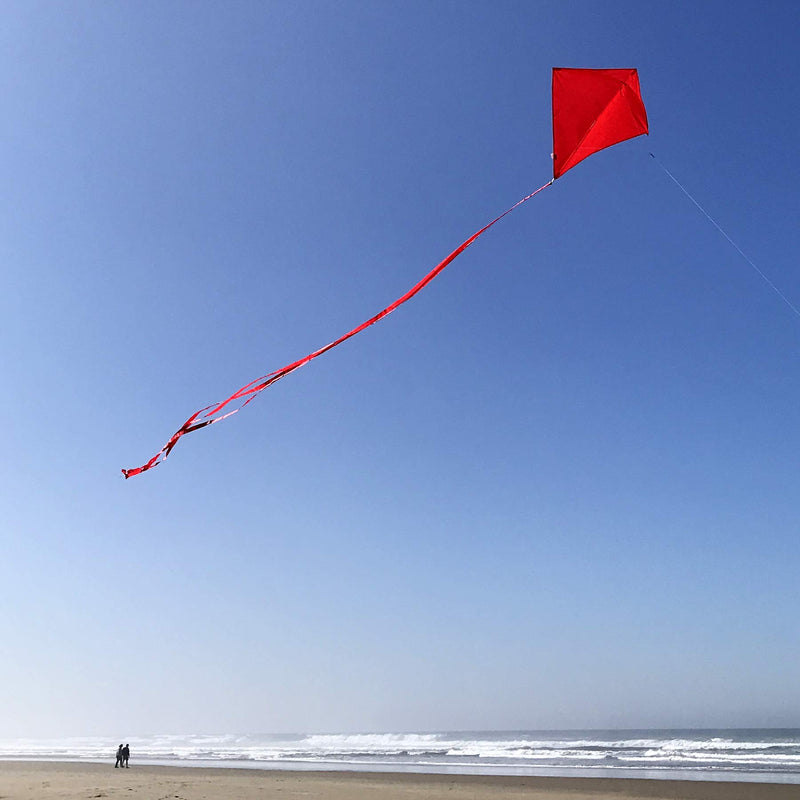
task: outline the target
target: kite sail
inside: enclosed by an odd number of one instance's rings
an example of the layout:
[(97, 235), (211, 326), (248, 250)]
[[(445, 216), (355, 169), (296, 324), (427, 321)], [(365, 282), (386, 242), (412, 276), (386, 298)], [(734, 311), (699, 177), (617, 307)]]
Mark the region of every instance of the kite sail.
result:
[(592, 154), (623, 141), (649, 132), (646, 112), (641, 96), (637, 69), (588, 69), (554, 68), (552, 86), (553, 155), (554, 179), (561, 177), (565, 172)]
[(646, 115), (639, 88), (638, 75), (636, 69), (577, 69), (555, 68), (553, 72), (553, 153), (554, 173), (552, 179), (520, 200), (467, 239), (438, 264), (407, 292), (373, 317), (316, 351), (275, 371), (251, 381), (223, 401), (203, 408), (191, 415), (158, 452), (142, 466), (121, 470), (126, 479), (151, 469), (165, 460), (183, 436), (228, 418), (242, 409), (264, 390), (286, 376), (354, 336), (387, 316), (418, 293), (485, 232), (511, 212), (545, 189), (572, 167), (593, 153), (622, 141), (648, 132)]

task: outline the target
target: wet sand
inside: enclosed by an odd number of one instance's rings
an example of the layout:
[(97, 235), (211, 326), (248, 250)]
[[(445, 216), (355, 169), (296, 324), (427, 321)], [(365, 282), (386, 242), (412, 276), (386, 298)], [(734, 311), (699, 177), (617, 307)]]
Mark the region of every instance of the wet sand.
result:
[(491, 800), (645, 800), (800, 800), (800, 785), (599, 778), (548, 778), (493, 776), (430, 775), (404, 773), (307, 772), (181, 767), (133, 766), (129, 769), (115, 769), (112, 764), (0, 761), (0, 799), (5, 800), (87, 800), (91, 798), (129, 798), (133, 800), (284, 800), (299, 798), (307, 800)]

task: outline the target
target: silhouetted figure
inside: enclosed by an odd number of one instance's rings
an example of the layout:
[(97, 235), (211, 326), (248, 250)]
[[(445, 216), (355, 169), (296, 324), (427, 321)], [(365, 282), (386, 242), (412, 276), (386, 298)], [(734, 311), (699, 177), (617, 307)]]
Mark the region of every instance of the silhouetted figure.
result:
[(129, 768), (128, 764), (130, 753), (129, 744), (128, 746), (127, 742), (122, 750), (122, 759), (124, 762), (124, 767)]
[(115, 768), (119, 768), (123, 762), (123, 751), (124, 749), (122, 744), (120, 744), (117, 751), (116, 755), (116, 759)]

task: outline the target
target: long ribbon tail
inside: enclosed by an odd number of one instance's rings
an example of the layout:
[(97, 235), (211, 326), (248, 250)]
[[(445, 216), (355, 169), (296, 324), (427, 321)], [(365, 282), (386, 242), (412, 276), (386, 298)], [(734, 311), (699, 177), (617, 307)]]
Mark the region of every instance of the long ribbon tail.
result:
[[(550, 181), (524, 197), (467, 239), (438, 264), (407, 292), (377, 314), (332, 342), (302, 358), (275, 371), (254, 380), (239, 389), (225, 400), (197, 411), (174, 433), (160, 451), (142, 466), (121, 470), (126, 479), (156, 467), (165, 460), (183, 436), (228, 418), (242, 409), (266, 388), (369, 327), (387, 316), (422, 290), (454, 260), (486, 231), (517, 208), (553, 183), (552, 178)], [(226, 411), (229, 406), (236, 406)]]

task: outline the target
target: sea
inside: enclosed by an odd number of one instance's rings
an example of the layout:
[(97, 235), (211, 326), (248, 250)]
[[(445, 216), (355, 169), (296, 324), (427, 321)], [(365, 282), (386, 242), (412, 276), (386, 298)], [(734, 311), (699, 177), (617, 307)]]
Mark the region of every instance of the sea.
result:
[(146, 764), (304, 770), (342, 770), (494, 775), (619, 777), (800, 783), (800, 729), (722, 729), (700, 730), (475, 731), (471, 732), (284, 734), (197, 734), (0, 740), (0, 759), (113, 762), (116, 748), (123, 739), (131, 747), (131, 765)]

